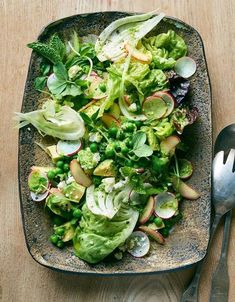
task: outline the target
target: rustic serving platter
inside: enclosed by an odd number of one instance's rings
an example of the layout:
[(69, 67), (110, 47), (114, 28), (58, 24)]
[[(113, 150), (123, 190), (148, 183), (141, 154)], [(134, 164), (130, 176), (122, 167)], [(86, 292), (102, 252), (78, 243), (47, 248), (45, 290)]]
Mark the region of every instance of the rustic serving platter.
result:
[[(153, 273), (180, 269), (194, 264), (203, 259), (206, 253), (209, 237), (211, 208), (210, 201), (210, 194), (211, 180), (210, 171), (212, 155), (211, 97), (210, 83), (202, 40), (199, 34), (195, 29), (181, 21), (167, 16), (149, 35), (152, 35), (172, 29), (184, 38), (189, 50), (189, 55), (197, 62), (197, 71), (190, 80), (191, 84), (190, 99), (192, 105), (197, 107), (199, 111), (199, 118), (196, 123), (186, 129), (184, 135), (184, 139), (190, 146), (190, 152), (186, 155), (193, 163), (195, 169), (193, 176), (189, 181), (201, 194), (200, 200), (192, 201), (186, 201), (182, 202), (183, 219), (181, 223), (177, 224), (164, 246), (154, 243), (150, 253), (144, 258), (135, 258), (126, 254), (121, 261), (107, 260), (95, 265), (91, 265), (81, 260), (74, 255), (73, 246), (61, 250), (57, 249), (48, 240), (52, 230), (51, 221), (48, 214), (44, 209), (44, 204), (34, 202), (30, 199), (27, 180), (31, 165), (41, 166), (50, 164), (50, 160), (35, 142), (40, 141), (40, 134), (31, 126), (21, 129), (19, 133), (19, 186), (22, 217), (27, 247), (31, 255), (38, 263), (53, 269), (75, 273), (84, 273), (114, 275), (121, 274)], [(52, 23), (45, 27), (39, 35), (38, 40), (46, 42), (56, 31), (62, 39), (68, 37), (74, 29), (80, 37), (90, 34), (99, 34), (108, 24), (117, 19), (131, 14), (124, 12), (100, 12), (94, 13), (77, 15), (65, 18)], [(34, 88), (34, 80), (38, 76), (41, 59), (36, 53), (32, 53), (23, 97), (22, 112), (27, 112), (38, 109), (40, 105), (39, 101), (40, 95)]]

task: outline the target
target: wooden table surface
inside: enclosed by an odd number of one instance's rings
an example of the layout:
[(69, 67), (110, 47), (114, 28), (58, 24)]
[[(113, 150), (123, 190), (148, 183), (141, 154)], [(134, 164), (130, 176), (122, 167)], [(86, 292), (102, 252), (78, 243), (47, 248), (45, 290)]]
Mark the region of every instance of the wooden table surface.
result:
[[(102, 302), (119, 301), (131, 301), (140, 302), (145, 301), (172, 302), (179, 301), (184, 287), (190, 279), (193, 269), (160, 275), (121, 277), (94, 277), (74, 276), (55, 272), (40, 266), (33, 260), (27, 251), (23, 234), (18, 194), (17, 163), (17, 145), (18, 133), (13, 128), (12, 113), (20, 110), (27, 70), (31, 51), (26, 47), (27, 43), (34, 40), (43, 26), (54, 20), (67, 16), (87, 12), (117, 10), (145, 12), (150, 11), (158, 7), (168, 15), (177, 17), (190, 24), (200, 32), (204, 41), (212, 87), (213, 99), (213, 120), (214, 138), (219, 130), (227, 124), (235, 122), (235, 111), (234, 100), (235, 58), (234, 54), (235, 44), (235, 1), (231, 0), (177, 0), (164, 0), (160, 1), (148, 0), (65, 0), (0, 0), (0, 20), (1, 24), (0, 37), (0, 124), (0, 141), (1, 159), (0, 182), (1, 186), (0, 217), (0, 300), (6, 302), (33, 302), (96, 301)], [(221, 244), (222, 226), (220, 226), (213, 244), (202, 278), (200, 290), (200, 302), (208, 301), (211, 274), (219, 257)], [(232, 284), (235, 277), (235, 246), (232, 240), (235, 236), (235, 220), (233, 220), (228, 265), (229, 263), (230, 284), (229, 301), (235, 301), (235, 288)]]

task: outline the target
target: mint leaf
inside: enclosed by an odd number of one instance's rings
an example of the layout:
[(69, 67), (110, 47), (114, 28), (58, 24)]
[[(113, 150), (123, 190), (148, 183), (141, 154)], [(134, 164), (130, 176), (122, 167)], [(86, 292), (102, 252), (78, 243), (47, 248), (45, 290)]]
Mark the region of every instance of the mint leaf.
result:
[(152, 155), (153, 153), (153, 151), (150, 146), (149, 146), (145, 144), (141, 145), (138, 148), (134, 149), (133, 150), (134, 154), (139, 157), (147, 157)]
[(54, 64), (53, 70), (56, 77), (56, 78), (60, 80), (67, 81), (68, 77), (68, 76), (66, 68), (63, 63), (60, 62), (58, 63), (55, 65)]
[(45, 76), (41, 76), (43, 77), (37, 77), (34, 82), (34, 86), (36, 90), (40, 91), (44, 89), (45, 86), (47, 81), (47, 77)]
[(62, 59), (63, 59), (66, 53), (66, 48), (64, 44), (57, 34), (55, 34), (51, 37), (49, 45), (56, 51), (61, 58)]
[(79, 113), (82, 118), (86, 124), (91, 125), (89, 124), (93, 124), (93, 122), (89, 116), (85, 113), (83, 112), (81, 112)]
[(35, 42), (27, 44), (28, 47), (32, 49), (45, 58), (49, 60), (54, 64), (56, 64), (59, 62), (61, 62), (61, 58), (57, 52), (50, 46), (44, 43), (38, 42)]
[(66, 89), (60, 94), (63, 96), (65, 96), (70, 95), (74, 97), (82, 94), (81, 88), (74, 84), (67, 84)]
[(55, 76), (54, 77), (52, 80), (48, 81), (48, 88), (52, 94), (57, 95), (61, 94), (61, 93), (66, 89), (67, 85), (66, 81), (59, 79)]
[(48, 74), (50, 70), (51, 65), (46, 63), (42, 63), (40, 67), (40, 70), (43, 76), (49, 75)]
[(133, 144), (133, 149), (136, 149), (143, 145), (146, 141), (147, 137), (146, 134), (140, 131), (141, 132), (137, 132), (134, 136), (132, 140)]

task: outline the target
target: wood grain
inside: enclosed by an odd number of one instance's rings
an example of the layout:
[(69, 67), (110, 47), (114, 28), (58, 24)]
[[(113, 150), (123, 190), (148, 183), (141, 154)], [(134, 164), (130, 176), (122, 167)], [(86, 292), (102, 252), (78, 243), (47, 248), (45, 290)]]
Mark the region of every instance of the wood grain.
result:
[[(182, 0), (178, 1), (170, 0), (159, 1), (149, 0), (120, 0), (92, 0), (68, 1), (60, 0), (0, 0), (0, 18), (1, 22), (0, 41), (0, 101), (1, 123), (0, 132), (1, 159), (0, 182), (1, 186), (0, 215), (1, 230), (0, 235), (0, 300), (5, 302), (74, 301), (99, 301), (103, 302), (118, 301), (139, 302), (146, 301), (172, 302), (179, 301), (184, 287), (190, 280), (193, 270), (189, 270), (160, 275), (106, 278), (96, 277), (73, 276), (55, 272), (42, 267), (35, 263), (28, 253), (26, 248), (22, 230), (18, 193), (17, 174), (17, 131), (13, 129), (12, 112), (20, 110), (22, 97), (30, 54), (30, 50), (25, 47), (27, 43), (33, 41), (43, 26), (48, 23), (57, 19), (74, 14), (97, 11), (116, 10), (137, 11), (141, 12), (150, 11), (158, 7), (169, 15), (177, 17), (190, 24), (198, 30), (204, 40), (212, 86), (213, 98), (213, 127), (215, 136), (222, 127), (235, 121), (234, 91), (235, 41), (235, 30), (234, 26), (235, 4), (234, 0), (204, 0), (192, 1)], [(221, 241), (222, 227), (220, 227), (209, 256), (200, 287), (200, 302), (207, 302), (210, 289), (210, 276), (219, 257)], [(235, 278), (235, 266), (234, 262), (235, 252), (235, 241), (231, 240), (229, 251), (229, 271), (231, 283), (229, 295), (229, 301), (235, 301), (235, 289), (232, 285)], [(235, 238), (235, 223), (233, 219), (231, 238)]]

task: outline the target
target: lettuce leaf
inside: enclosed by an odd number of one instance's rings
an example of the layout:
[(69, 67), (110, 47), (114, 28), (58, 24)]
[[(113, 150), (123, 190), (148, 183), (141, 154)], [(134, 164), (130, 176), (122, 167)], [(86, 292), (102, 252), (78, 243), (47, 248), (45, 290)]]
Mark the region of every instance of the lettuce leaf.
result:
[(76, 230), (74, 235), (73, 242), (76, 253), (78, 257), (90, 263), (98, 263), (115, 250), (119, 246), (125, 242), (127, 238), (131, 235), (136, 224), (139, 216), (138, 212), (131, 208), (127, 205), (123, 204), (117, 214), (111, 219), (99, 215), (95, 215), (88, 209), (86, 203), (82, 209), (83, 215), (79, 225)]
[(42, 109), (26, 113), (17, 113), (15, 118), (18, 123), (18, 128), (21, 128), (31, 123), (42, 135), (48, 135), (59, 138), (63, 140), (76, 140), (82, 137), (85, 132), (85, 128), (83, 120), (78, 113), (74, 110), (67, 106), (60, 106), (58, 110), (55, 101), (49, 100), (44, 104)]
[(175, 61), (179, 58), (187, 54), (187, 48), (186, 44), (183, 39), (183, 38), (178, 35), (172, 30), (168, 30), (168, 32), (160, 34), (156, 36), (145, 38), (143, 40), (143, 44), (146, 48), (148, 50), (152, 53), (154, 66), (161, 69), (170, 69), (174, 67)]

